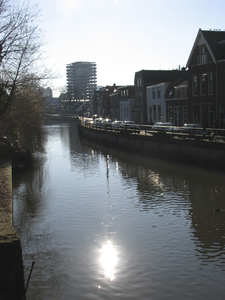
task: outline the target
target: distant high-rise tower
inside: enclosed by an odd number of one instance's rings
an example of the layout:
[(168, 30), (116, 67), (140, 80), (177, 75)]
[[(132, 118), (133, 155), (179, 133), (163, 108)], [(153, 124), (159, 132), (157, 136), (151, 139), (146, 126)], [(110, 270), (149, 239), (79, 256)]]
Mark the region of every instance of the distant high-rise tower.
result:
[(90, 100), (94, 91), (97, 87), (97, 78), (96, 63), (92, 62), (75, 62), (70, 64), (69, 63), (66, 67), (67, 77), (67, 91), (68, 95), (71, 100)]

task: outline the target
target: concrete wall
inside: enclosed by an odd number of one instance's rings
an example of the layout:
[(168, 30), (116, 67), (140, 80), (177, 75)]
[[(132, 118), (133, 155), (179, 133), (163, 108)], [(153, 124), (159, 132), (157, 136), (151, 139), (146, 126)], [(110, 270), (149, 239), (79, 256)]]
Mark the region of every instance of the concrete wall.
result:
[(0, 300), (20, 300), (25, 299), (24, 275), (22, 255), (22, 251), (19, 237), (12, 225), (12, 177), (11, 162), (0, 162), (0, 191), (1, 189), (0, 198)]
[(24, 274), (23, 267), (22, 252), (19, 237), (10, 223), (10, 222), (3, 209), (0, 208), (0, 266), (0, 300), (20, 300), (24, 299), (25, 292), (24, 283)]
[(109, 132), (87, 128), (80, 126), (81, 134), (86, 137), (98, 143), (104, 143), (104, 144), (143, 154), (153, 156), (191, 163), (195, 165), (202, 165), (219, 169), (225, 167), (225, 143), (218, 143), (206, 141), (200, 141), (179, 139), (163, 136), (150, 136), (131, 134), (123, 134), (115, 132)]

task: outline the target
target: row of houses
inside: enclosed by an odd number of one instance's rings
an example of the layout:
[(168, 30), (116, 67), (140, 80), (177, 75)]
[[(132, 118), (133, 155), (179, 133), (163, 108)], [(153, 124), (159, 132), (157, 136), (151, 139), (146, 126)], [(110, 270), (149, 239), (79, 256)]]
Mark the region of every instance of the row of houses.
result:
[(181, 126), (185, 123), (198, 123), (205, 127), (211, 127), (213, 123), (216, 127), (225, 128), (225, 31), (215, 30), (199, 30), (185, 67), (177, 70), (142, 70), (135, 73), (134, 80), (134, 85), (124, 86), (108, 86), (101, 88), (95, 90), (93, 96), (91, 103), (91, 113), (104, 117), (120, 120), (132, 120), (140, 124), (153, 124), (158, 121), (167, 122), (171, 122), (177, 126)]

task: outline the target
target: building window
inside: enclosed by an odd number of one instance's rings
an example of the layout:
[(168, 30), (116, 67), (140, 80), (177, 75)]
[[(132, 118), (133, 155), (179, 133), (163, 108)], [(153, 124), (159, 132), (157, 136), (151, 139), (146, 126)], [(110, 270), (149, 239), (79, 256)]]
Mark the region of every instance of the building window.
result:
[(168, 108), (168, 122), (174, 123), (173, 122), (173, 108), (174, 107), (170, 106)]
[(162, 120), (161, 109), (161, 105), (158, 105), (158, 120), (161, 121)]
[(197, 58), (197, 62), (198, 66), (200, 64), (205, 64), (207, 61), (207, 56), (206, 49), (205, 47), (201, 47), (200, 49), (199, 47)]
[(196, 104), (197, 105), (193, 105), (192, 109), (193, 115), (193, 123), (197, 123), (195, 124), (201, 123), (200, 118), (200, 106)]
[(136, 96), (137, 102), (137, 106), (141, 105), (140, 104), (140, 100), (138, 99), (140, 99), (139, 94), (138, 92)]
[(219, 106), (219, 128), (221, 128), (225, 129), (225, 121), (224, 110), (224, 106), (225, 105), (221, 104)]
[(187, 112), (187, 106), (183, 106), (183, 123), (185, 123), (183, 124), (188, 123)]
[(206, 90), (207, 86), (207, 74), (201, 74), (201, 95), (206, 95), (207, 91), (207, 88)]
[(202, 64), (206, 63), (206, 50), (203, 46), (203, 48), (201, 48), (201, 62)]
[(213, 73), (209, 74), (208, 79), (208, 93), (209, 95), (213, 95), (213, 74), (211, 74)]
[(155, 99), (156, 97), (156, 89), (154, 87), (152, 90), (152, 98)]
[(156, 105), (153, 105), (153, 119), (155, 123), (156, 117)]
[(211, 105), (209, 105), (209, 122), (208, 127), (212, 126), (213, 125), (214, 117), (214, 107), (211, 103)]
[(150, 116), (150, 123), (152, 126), (153, 122), (153, 117), (152, 112), (152, 108), (151, 105), (149, 109), (151, 110), (149, 110)]
[(175, 106), (173, 107), (174, 115), (174, 120), (173, 122), (175, 126), (181, 126), (181, 107), (179, 106)]
[(159, 86), (157, 89), (157, 98), (161, 98), (161, 90)]
[(179, 96), (180, 98), (184, 98), (187, 97), (187, 86), (180, 86), (179, 89)]
[(197, 95), (197, 90), (198, 86), (197, 81), (197, 76), (193, 76), (192, 81), (192, 95), (195, 96)]

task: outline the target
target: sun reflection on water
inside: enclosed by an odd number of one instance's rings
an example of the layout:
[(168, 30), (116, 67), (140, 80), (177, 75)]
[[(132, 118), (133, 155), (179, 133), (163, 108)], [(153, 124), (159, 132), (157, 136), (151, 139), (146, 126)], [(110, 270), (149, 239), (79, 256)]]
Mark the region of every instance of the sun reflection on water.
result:
[(104, 275), (110, 279), (111, 280), (112, 280), (116, 277), (114, 275), (116, 263), (117, 263), (117, 253), (115, 248), (111, 242), (112, 241), (107, 241), (107, 243), (102, 247), (101, 252), (101, 263), (104, 270)]

